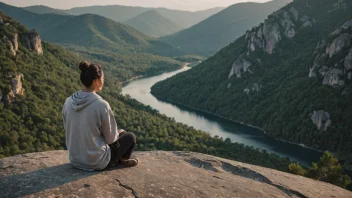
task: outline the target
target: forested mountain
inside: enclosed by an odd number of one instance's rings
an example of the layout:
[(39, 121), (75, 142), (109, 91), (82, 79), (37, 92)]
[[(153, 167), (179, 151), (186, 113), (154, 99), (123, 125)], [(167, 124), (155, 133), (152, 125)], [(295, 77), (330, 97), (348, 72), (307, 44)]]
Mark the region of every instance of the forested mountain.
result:
[[(0, 59), (1, 63), (0, 72), (0, 157), (8, 156), (17, 154), (65, 148), (65, 134), (62, 122), (61, 110), (65, 99), (80, 88), (78, 63), (83, 59), (74, 53), (63, 48), (41, 41), (40, 36), (37, 32), (26, 28), (0, 12)], [(107, 100), (114, 111), (119, 127), (135, 132), (138, 143), (137, 150), (188, 150), (210, 154), (287, 171), (288, 160), (277, 156), (238, 144), (232, 143), (228, 140), (224, 141), (218, 138), (212, 138), (206, 133), (176, 122), (152, 109), (139, 103), (132, 99), (120, 95), (114, 78), (108, 78), (105, 82), (104, 90), (101, 94), (103, 98)]]
[[(106, 17), (115, 21), (120, 22), (126, 23), (136, 17), (143, 14), (143, 13), (148, 14), (148, 11), (155, 11), (159, 13), (163, 18), (169, 19), (172, 23), (176, 23), (182, 29), (190, 27), (198, 23), (224, 9), (219, 7), (205, 10), (192, 12), (188, 11), (176, 10), (172, 10), (164, 8), (150, 8), (133, 6), (109, 5), (107, 6), (97, 6), (81, 7), (73, 8), (69, 10), (63, 10), (55, 9), (43, 6), (34, 6), (26, 7), (24, 8), (32, 12), (41, 14), (46, 13), (54, 13), (59, 14), (64, 13), (72, 15), (95, 14)], [(144, 22), (153, 24), (153, 20), (147, 20)], [(164, 19), (157, 19), (160, 20), (166, 20)], [(154, 19), (153, 17), (149, 19)], [(151, 28), (147, 27), (149, 29)]]
[(69, 14), (65, 12), (65, 11), (57, 9), (54, 9), (47, 6), (40, 5), (36, 6), (31, 6), (25, 7), (23, 8), (31, 12), (39, 14), (56, 14), (63, 15), (67, 15)]
[(174, 22), (163, 16), (157, 11), (155, 10), (149, 10), (125, 22), (126, 24), (147, 35), (154, 37), (159, 37), (169, 35), (177, 32), (183, 29), (184, 28), (180, 26)]
[[(64, 46), (78, 53), (85, 58), (105, 65), (111, 74), (123, 81), (136, 76), (143, 75), (150, 75), (172, 70), (182, 67), (181, 63), (165, 56), (177, 56), (182, 55), (182, 52), (162, 42), (153, 40), (152, 38), (141, 33), (131, 27), (100, 16), (91, 14), (86, 14), (78, 16), (67, 16), (52, 14), (36, 14), (23, 9), (0, 3), (0, 10), (27, 26), (36, 30), (40, 33), (43, 40), (53, 42)], [(138, 56), (138, 59), (133, 58)]]
[(171, 44), (180, 49), (186, 52), (194, 54), (199, 54), (207, 56), (212, 55), (245, 33), (245, 31), (258, 24), (270, 14), (292, 1), (290, 0), (274, 0), (266, 3), (251, 3), (253, 2), (235, 4), (210, 17), (203, 21), (189, 28), (168, 36), (161, 38), (161, 40)]
[(352, 121), (352, 61), (352, 1), (346, 0), (297, 0), (269, 16), (264, 22), (248, 31), (241, 37), (195, 68), (159, 83), (152, 88), (152, 93), (159, 98), (189, 106), (237, 121), (261, 127), (272, 137), (308, 146), (316, 149), (333, 151), (340, 159), (347, 160), (345, 166), (352, 167)]

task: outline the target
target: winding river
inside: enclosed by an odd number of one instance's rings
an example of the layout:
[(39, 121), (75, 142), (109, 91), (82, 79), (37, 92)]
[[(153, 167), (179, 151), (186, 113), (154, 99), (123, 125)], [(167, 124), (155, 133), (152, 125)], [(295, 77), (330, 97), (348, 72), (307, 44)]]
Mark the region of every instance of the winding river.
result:
[(281, 156), (290, 158), (291, 160), (296, 161), (303, 165), (309, 165), (314, 161), (318, 161), (321, 153), (317, 151), (297, 145), (288, 143), (271, 138), (258, 129), (226, 120), (213, 115), (201, 112), (185, 107), (161, 101), (155, 98), (150, 92), (150, 88), (156, 83), (191, 68), (185, 67), (176, 71), (166, 73), (156, 76), (134, 80), (126, 84), (123, 88), (122, 93), (130, 95), (133, 98), (146, 105), (148, 105), (169, 117), (173, 117), (177, 121), (192, 126), (196, 129), (202, 130), (214, 136), (216, 135), (224, 139), (229, 138), (234, 142), (242, 143), (249, 146), (253, 146), (255, 148), (265, 149), (269, 152), (275, 153)]

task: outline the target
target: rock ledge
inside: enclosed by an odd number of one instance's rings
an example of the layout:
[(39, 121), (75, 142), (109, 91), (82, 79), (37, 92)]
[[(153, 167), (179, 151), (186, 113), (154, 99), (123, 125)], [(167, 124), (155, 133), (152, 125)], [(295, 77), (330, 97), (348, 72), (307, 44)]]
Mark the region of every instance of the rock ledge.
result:
[(212, 156), (195, 153), (154, 151), (150, 152), (136, 152), (135, 156), (139, 159), (140, 164), (136, 167), (130, 168), (119, 167), (105, 171), (87, 172), (76, 169), (68, 163), (67, 151), (52, 151), (40, 153), (34, 153), (5, 158), (0, 160), (0, 197), (130, 197), (352, 197), (352, 193), (333, 185), (294, 175), (266, 168), (245, 164)]

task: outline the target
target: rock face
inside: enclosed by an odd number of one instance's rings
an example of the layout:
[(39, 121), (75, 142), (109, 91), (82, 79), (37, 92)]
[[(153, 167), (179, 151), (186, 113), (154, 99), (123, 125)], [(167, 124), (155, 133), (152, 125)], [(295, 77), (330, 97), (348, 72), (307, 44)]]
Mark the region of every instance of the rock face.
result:
[(263, 34), (266, 39), (265, 47), (265, 51), (269, 54), (271, 54), (273, 53), (276, 46), (281, 39), (281, 36), (279, 26), (277, 23), (265, 22), (263, 28)]
[(274, 170), (228, 160), (212, 156), (195, 153), (153, 151), (155, 152), (138, 152), (134, 155), (139, 159), (139, 165), (132, 168), (118, 167), (104, 171), (96, 172), (87, 172), (76, 169), (68, 163), (67, 151), (50, 151), (52, 152), (27, 154), (6, 158), (0, 160), (0, 188), (1, 196), (8, 197), (232, 197), (331, 197), (351, 197), (352, 193), (333, 185), (294, 175)]
[(271, 54), (275, 53), (275, 49), (277, 48), (279, 43), (284, 37), (289, 39), (294, 38), (299, 28), (304, 28), (313, 25), (315, 19), (311, 19), (307, 16), (303, 15), (300, 16), (298, 11), (294, 7), (290, 7), (286, 10), (281, 10), (275, 13), (267, 20), (262, 24), (257, 27), (252, 29), (252, 30), (247, 32), (246, 37), (248, 41), (248, 53), (254, 51), (259, 48), (262, 48), (265, 53)]
[(18, 34), (15, 34), (12, 39), (7, 38), (9, 37), (4, 36), (2, 39), (2, 40), (9, 48), (11, 52), (14, 56), (16, 56), (18, 49)]
[(242, 74), (242, 72), (246, 72), (249, 71), (250, 73), (249, 67), (253, 64), (247, 60), (243, 58), (240, 58), (238, 59), (233, 63), (232, 68), (231, 70), (228, 78), (230, 79), (235, 73), (237, 78), (241, 78)]
[(326, 49), (326, 54), (328, 54), (330, 59), (333, 55), (334, 55), (341, 51), (344, 47), (346, 47), (350, 46), (350, 37), (352, 37), (348, 34), (345, 34), (341, 35), (332, 41), (332, 42)]
[(21, 36), (21, 39), (22, 41), (28, 49), (33, 50), (38, 54), (41, 55), (43, 54), (43, 50), (40, 37), (38, 33), (34, 31), (29, 32)]
[(315, 125), (317, 126), (318, 130), (326, 131), (327, 129), (331, 124), (330, 114), (327, 112), (322, 111), (324, 110), (320, 110), (318, 111), (314, 111), (311, 117), (312, 120)]
[[(351, 80), (352, 59), (352, 19), (345, 22), (342, 26), (338, 28), (330, 34), (328, 38), (318, 43), (316, 49), (314, 53), (315, 57), (313, 65), (309, 71), (309, 78), (322, 77), (323, 79), (323, 85), (329, 85), (335, 87), (342, 86), (346, 84), (346, 80)], [(325, 42), (330, 39), (329, 43)]]
[(8, 99), (6, 99), (10, 102), (13, 102), (15, 99), (17, 95), (24, 95), (24, 92), (25, 90), (22, 85), (22, 80), (24, 79), (24, 75), (22, 74), (18, 74), (14, 77), (16, 78), (11, 79), (11, 91), (8, 95)]

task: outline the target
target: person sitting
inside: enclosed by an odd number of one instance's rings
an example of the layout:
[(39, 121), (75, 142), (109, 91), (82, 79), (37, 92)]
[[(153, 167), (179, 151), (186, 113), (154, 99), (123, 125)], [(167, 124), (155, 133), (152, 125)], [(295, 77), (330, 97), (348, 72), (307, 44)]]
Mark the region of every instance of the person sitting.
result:
[(138, 159), (130, 159), (136, 144), (136, 136), (131, 132), (127, 132), (122, 129), (118, 130), (114, 115), (108, 102), (104, 100), (97, 93), (103, 89), (104, 83), (104, 75), (102, 66), (85, 62), (81, 62), (79, 66), (81, 71), (80, 80), (84, 86), (83, 90), (78, 91), (66, 99), (62, 112), (64, 126), (66, 133), (66, 145), (68, 150), (70, 162), (74, 167), (88, 171), (103, 170), (115, 166), (118, 162), (130, 167), (138, 165)]

